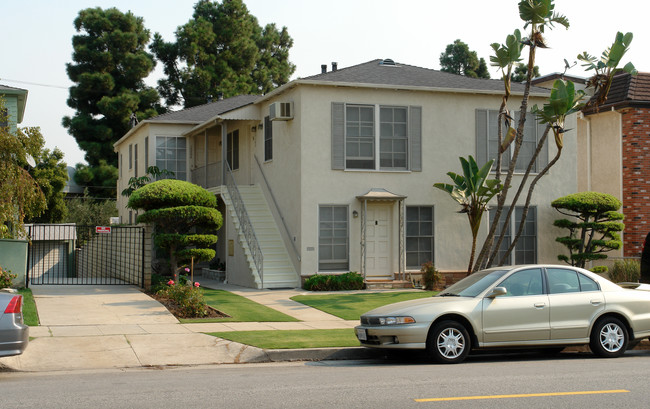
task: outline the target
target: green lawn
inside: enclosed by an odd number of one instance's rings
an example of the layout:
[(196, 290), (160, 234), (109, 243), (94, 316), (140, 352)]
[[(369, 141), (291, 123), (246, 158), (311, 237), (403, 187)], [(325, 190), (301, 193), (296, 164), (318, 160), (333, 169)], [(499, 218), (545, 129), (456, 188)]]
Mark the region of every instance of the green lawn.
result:
[(27, 288), (23, 288), (18, 291), (23, 297), (23, 319), (25, 324), (29, 326), (39, 326), (39, 321), (35, 303), (31, 290)]
[(392, 292), (370, 293), (340, 294), (304, 295), (295, 296), (291, 298), (293, 300), (347, 320), (358, 320), (362, 314), (375, 308), (385, 305), (397, 302), (421, 298), (430, 297), (437, 293), (425, 291), (420, 291), (416, 292)]
[(217, 337), (265, 349), (287, 349), (310, 348), (343, 347), (349, 347), (360, 346), (353, 329), (330, 329), (328, 330), (283, 330), (249, 331), (219, 332), (207, 334)]
[(223, 290), (203, 289), (205, 300), (208, 305), (224, 313), (228, 314), (232, 318), (202, 319), (181, 319), (180, 321), (184, 323), (201, 322), (295, 322), (299, 320), (265, 306), (238, 295)]

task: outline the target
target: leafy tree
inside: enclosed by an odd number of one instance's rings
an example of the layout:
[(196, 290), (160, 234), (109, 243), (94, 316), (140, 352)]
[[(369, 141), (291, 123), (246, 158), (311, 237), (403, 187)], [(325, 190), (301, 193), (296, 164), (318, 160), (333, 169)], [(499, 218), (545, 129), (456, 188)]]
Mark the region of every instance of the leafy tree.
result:
[[(505, 44), (492, 43), (495, 54), (491, 59), (491, 64), (500, 68), (503, 74), (505, 92), (499, 113), (498, 138), (500, 145), (496, 168), (497, 179), (501, 180), (501, 157), (510, 145), (513, 145), (509, 167), (503, 182), (504, 187), (497, 197), (495, 216), (474, 267), (476, 269), (502, 263), (504, 259), (496, 260), (497, 254), (503, 240), (509, 230), (509, 220), (522, 193), (527, 187), (528, 191), (520, 223), (508, 249), (502, 257), (506, 258), (511, 253), (523, 231), (525, 220), (536, 184), (559, 159), (562, 151), (565, 117), (583, 108), (581, 101), (583, 95), (577, 91), (570, 81), (556, 81), (549, 100), (543, 107), (533, 109), (539, 121), (547, 124), (546, 130), (538, 142), (537, 148), (529, 163), (525, 165), (526, 170), (520, 179), (518, 186), (512, 183), (523, 140), (523, 135), (531, 83), (534, 73), (535, 56), (538, 48), (547, 48), (543, 33), (557, 24), (568, 29), (569, 23), (566, 17), (555, 12), (553, 0), (521, 0), (518, 5), (520, 16), (524, 22), (524, 29), (529, 29), (527, 38), (522, 38), (517, 29), (514, 34), (507, 37)], [(520, 61), (521, 47), (528, 47), (527, 75), (524, 84), (525, 88), (520, 106), (519, 119), (514, 125), (513, 116), (507, 109), (507, 102), (510, 96), (510, 88), (513, 66)], [(558, 149), (556, 156), (536, 176), (529, 184), (528, 178), (540, 152), (546, 143), (547, 135), (552, 129)], [(616, 58), (616, 66), (622, 57), (619, 51), (624, 52), (631, 41), (631, 34), (623, 36), (619, 33), (611, 49), (618, 50), (611, 56)], [(496, 232), (502, 212), (507, 205), (509, 212), (500, 231)], [(517, 189), (508, 206), (506, 202), (511, 186)], [(595, 95), (599, 95), (607, 88), (601, 87)], [(633, 66), (626, 66), (626, 70), (633, 71)], [(615, 69), (607, 70), (610, 75)], [(611, 51), (603, 54), (610, 55)]]
[[(527, 78), (528, 69), (527, 65), (518, 62), (514, 70), (514, 74), (512, 76), (512, 82), (525, 82)], [(533, 78), (541, 77), (540, 76), (539, 68), (536, 64), (533, 68)]]
[(440, 54), (440, 59), (441, 71), (462, 75), (474, 78), (490, 78), (489, 72), (487, 68), (487, 64), (483, 58), (479, 59), (475, 51), (470, 51), (469, 46), (459, 39), (456, 39), (453, 44), (448, 44), (444, 52)]
[(42, 137), (38, 128), (17, 129), (16, 133), (12, 133), (8, 125), (7, 116), (4, 100), (0, 97), (0, 123), (5, 125), (0, 127), (0, 238), (9, 238), (20, 237), (24, 232), (24, 220), (40, 215), (45, 210), (46, 204), (45, 197), (38, 184), (27, 170), (29, 157), (39, 156), (42, 141)]
[[(157, 115), (159, 108), (159, 96), (156, 90), (145, 85), (143, 80), (154, 70), (155, 61), (145, 48), (150, 39), (150, 33), (144, 26), (143, 19), (129, 12), (123, 13), (117, 9), (88, 8), (80, 11), (73, 24), (78, 33), (72, 39), (73, 48), (72, 63), (67, 63), (67, 74), (74, 84), (70, 89), (67, 104), (76, 111), (73, 117), (63, 117), (63, 125), (75, 139), (81, 149), (85, 151), (85, 158), (91, 168), (103, 166), (102, 160), (109, 166), (117, 168), (117, 157), (113, 151), (113, 144), (129, 130), (132, 115), (141, 120)], [(95, 173), (93, 182), (94, 186), (115, 185), (116, 179), (97, 179), (115, 173), (102, 171)]]
[(85, 187), (89, 194), (89, 196), (97, 200), (106, 200), (116, 197), (117, 188), (116, 183), (119, 172), (117, 168), (107, 163), (108, 161), (101, 159), (96, 166), (91, 166), (83, 164), (76, 164), (74, 178), (77, 184)]
[(67, 223), (75, 223), (81, 226), (104, 226), (110, 224), (110, 217), (117, 216), (118, 212), (114, 200), (97, 200), (89, 196), (88, 190), (86, 189), (83, 196), (69, 199), (66, 199), (67, 215), (64, 221)]
[(468, 274), (472, 272), (474, 258), (478, 233), (483, 215), (488, 206), (488, 203), (502, 188), (500, 181), (495, 179), (489, 180), (487, 178), (492, 168), (493, 160), (488, 161), (482, 168), (479, 168), (474, 158), (470, 155), (467, 159), (459, 157), (463, 171), (462, 176), (453, 172), (446, 173), (452, 180), (454, 184), (437, 183), (433, 186), (444, 191), (445, 191), (456, 201), (462, 206), (460, 213), (465, 213), (467, 214), (472, 234), (472, 246), (468, 270)]
[(559, 255), (558, 259), (571, 265), (584, 268), (588, 261), (608, 258), (605, 252), (621, 248), (622, 243), (619, 233), (624, 229), (625, 225), (619, 221), (624, 219), (623, 214), (617, 212), (623, 204), (612, 195), (595, 192), (583, 192), (573, 194), (554, 200), (551, 204), (557, 211), (572, 219), (559, 219), (554, 222), (554, 226), (568, 230), (568, 235), (556, 238), (557, 241), (567, 247), (570, 255)]
[(212, 234), (222, 226), (222, 216), (217, 209), (216, 197), (205, 189), (201, 187), (188, 182), (171, 179), (166, 179), (148, 184), (134, 191), (129, 198), (128, 207), (135, 209), (143, 209), (144, 213), (138, 216), (137, 221), (143, 223), (152, 223), (155, 229), (154, 241), (157, 246), (168, 251), (171, 269), (174, 275), (177, 271), (179, 262), (187, 261), (192, 258), (196, 261), (208, 261), (214, 258), (216, 250), (209, 248), (217, 242), (217, 236)]
[(594, 88), (596, 97), (589, 101), (588, 106), (598, 106), (605, 103), (612, 81), (614, 75), (621, 71), (636, 75), (637, 71), (630, 61), (622, 68), (617, 67), (628, 50), (634, 35), (629, 32), (625, 34), (618, 32), (612, 46), (603, 52), (600, 58), (591, 55), (585, 51), (576, 58), (583, 62), (582, 66), (588, 71), (593, 70), (595, 74), (587, 81), (587, 86)]
[(33, 223), (58, 223), (63, 222), (67, 214), (67, 208), (65, 202), (65, 194), (63, 190), (68, 180), (67, 165), (63, 160), (64, 154), (60, 149), (56, 148), (52, 151), (43, 148), (36, 158), (36, 166), (29, 169), (29, 172), (42, 190), (46, 199), (46, 208), (43, 214), (28, 220)]
[(176, 42), (165, 42), (160, 34), (156, 33), (151, 48), (156, 57), (162, 62), (166, 78), (160, 79), (158, 89), (168, 106), (183, 104), (185, 108), (205, 103), (212, 96), (222, 95), (228, 97), (243, 94), (256, 94), (269, 92), (274, 88), (287, 82), (296, 68), (289, 60), (289, 50), (294, 43), (285, 26), (280, 30), (273, 24), (268, 24), (262, 30), (255, 17), (251, 15), (242, 0), (224, 0), (220, 3), (208, 0), (199, 0), (195, 5), (192, 19), (176, 30)]
[(126, 197), (130, 197), (136, 190), (144, 186), (152, 181), (152, 180), (162, 176), (168, 176), (173, 177), (175, 173), (166, 169), (160, 170), (156, 165), (148, 167), (146, 174), (140, 177), (131, 177), (128, 182), (128, 187), (122, 190), (121, 195)]

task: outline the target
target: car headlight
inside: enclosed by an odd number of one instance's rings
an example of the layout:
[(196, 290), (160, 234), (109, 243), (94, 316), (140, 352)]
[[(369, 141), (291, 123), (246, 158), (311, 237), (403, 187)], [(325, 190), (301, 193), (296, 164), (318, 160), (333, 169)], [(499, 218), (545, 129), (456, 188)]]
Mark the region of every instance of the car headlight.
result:
[(380, 317), (378, 318), (380, 326), (381, 325), (391, 325), (406, 324), (415, 323), (415, 322), (414, 318), (407, 316), (393, 316), (391, 317)]

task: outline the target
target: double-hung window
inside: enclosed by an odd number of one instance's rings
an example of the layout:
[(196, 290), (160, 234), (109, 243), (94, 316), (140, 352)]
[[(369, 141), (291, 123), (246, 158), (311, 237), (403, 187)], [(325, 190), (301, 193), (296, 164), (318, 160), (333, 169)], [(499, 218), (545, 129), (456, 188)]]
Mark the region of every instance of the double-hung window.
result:
[(161, 170), (167, 170), (173, 172), (175, 176), (160, 176), (159, 179), (168, 178), (174, 178), (180, 180), (187, 180), (186, 140), (184, 137), (164, 136), (156, 136), (156, 166)]
[[(515, 246), (514, 250), (515, 260), (514, 264), (535, 264), (537, 261), (537, 235), (536, 228), (537, 220), (536, 207), (532, 206), (528, 209), (523, 230)], [(518, 205), (512, 215), (512, 218), (504, 234), (504, 238), (499, 249), (495, 262), (499, 263), (505, 254), (517, 232), (523, 216), (524, 207)], [(503, 228), (509, 210), (509, 206), (505, 206), (502, 211), (497, 229), (495, 235), (495, 244), (499, 233)], [(496, 208), (490, 208), (489, 212), (490, 226), (496, 215)], [(512, 264), (512, 252), (501, 264), (506, 265)]]
[(383, 170), (400, 170), (421, 171), (421, 107), (413, 106), (393, 106), (385, 105), (332, 103), (332, 169)]
[(430, 261), (434, 262), (434, 245), (433, 210), (433, 206), (406, 206), (406, 265), (408, 269), (415, 269), (419, 270), (423, 264)]
[(319, 271), (347, 271), (349, 268), (349, 237), (348, 214), (348, 207), (344, 205), (323, 205), (319, 207)]
[[(498, 110), (476, 109), (476, 131), (477, 161), (481, 165), (492, 159), (496, 160), (499, 151), (498, 126)], [(528, 113), (526, 117), (522, 145), (519, 153), (515, 170), (518, 172), (524, 172), (527, 168), (534, 154), (546, 128), (546, 124), (540, 124), (533, 113)], [(548, 162), (548, 144), (546, 143), (542, 148), (538, 156), (532, 169), (532, 172), (540, 172)], [(502, 156), (502, 170), (508, 170), (511, 157), (514, 146), (514, 141), (504, 152)], [(514, 120), (511, 125), (517, 128), (520, 116), (520, 112), (516, 112)], [(506, 129), (504, 123), (502, 131), (505, 135)]]

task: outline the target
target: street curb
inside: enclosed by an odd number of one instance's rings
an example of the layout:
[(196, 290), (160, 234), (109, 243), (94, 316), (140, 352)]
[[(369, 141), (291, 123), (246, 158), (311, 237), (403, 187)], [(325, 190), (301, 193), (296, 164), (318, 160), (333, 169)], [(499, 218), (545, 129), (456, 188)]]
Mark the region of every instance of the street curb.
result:
[(382, 356), (386, 352), (379, 350), (360, 347), (350, 347), (348, 348), (319, 348), (297, 349), (276, 349), (264, 350), (271, 362), (304, 361), (339, 360), (373, 359)]

